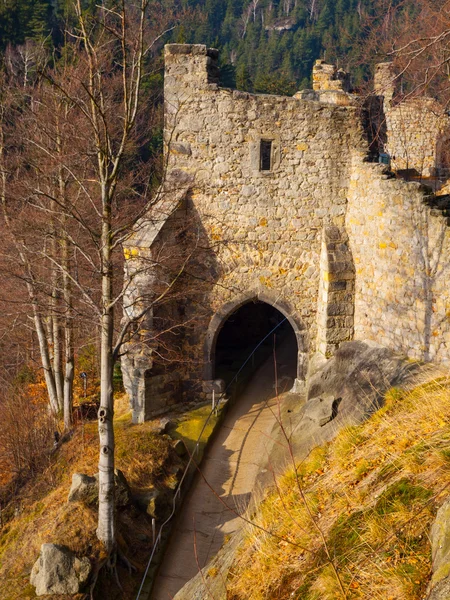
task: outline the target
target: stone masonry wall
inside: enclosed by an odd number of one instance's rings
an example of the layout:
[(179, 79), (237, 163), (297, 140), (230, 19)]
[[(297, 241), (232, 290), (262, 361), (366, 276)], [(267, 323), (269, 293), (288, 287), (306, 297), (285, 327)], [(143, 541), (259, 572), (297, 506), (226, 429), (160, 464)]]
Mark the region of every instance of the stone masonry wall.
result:
[(354, 263), (348, 243), (348, 235), (344, 228), (333, 226), (328, 226), (323, 229), (322, 247), (320, 261), (320, 276), (317, 316), (318, 331), (317, 336), (317, 351), (328, 357), (332, 356), (341, 343), (352, 340), (354, 334), (355, 274)]
[(439, 210), (431, 209), (424, 204), (425, 195), (420, 185), (390, 178), (383, 174), (383, 166), (355, 161), (349, 189), (349, 200), (346, 225), (356, 269), (355, 326), (355, 338), (362, 340), (369, 339), (420, 360), (435, 360), (446, 364), (450, 362), (450, 290), (448, 283), (450, 272), (450, 229), (447, 224), (447, 219)]
[[(210, 306), (204, 325), (224, 305), (252, 291), (257, 295), (271, 295), (275, 302), (289, 304), (304, 331), (302, 355), (314, 352), (317, 335), (317, 309), (322, 231), (324, 224), (343, 226), (346, 212), (346, 195), (350, 174), (352, 153), (359, 148), (362, 156), (364, 150), (357, 108), (336, 106), (294, 98), (258, 95), (223, 89), (209, 82), (207, 71), (213, 64), (214, 56), (203, 47), (166, 46), (166, 137), (169, 177), (192, 181), (192, 210), (198, 214), (212, 251), (211, 258), (221, 272), (203, 302)], [(201, 365), (204, 356), (199, 352), (203, 341), (195, 335), (185, 346), (186, 355), (193, 364)], [(260, 140), (272, 141), (272, 168), (266, 172), (260, 169)], [(193, 299), (186, 304), (194, 313), (198, 304)], [(195, 332), (203, 331), (202, 325), (197, 324)]]
[(439, 155), (438, 151), (439, 141), (448, 126), (448, 119), (441, 114), (441, 109), (435, 100), (427, 98), (415, 98), (389, 107), (385, 102), (385, 109), (387, 136), (388, 142), (385, 149), (392, 156), (392, 166), (394, 170), (413, 170), (425, 177), (435, 176), (439, 168)]
[[(384, 97), (384, 110), (387, 139), (384, 150), (391, 156), (393, 170), (413, 170), (424, 177), (442, 175), (442, 145), (444, 141), (448, 143), (450, 131), (450, 120), (436, 100), (432, 98), (422, 97), (414, 97), (402, 99), (398, 90), (399, 84), (394, 72), (392, 63), (381, 63), (376, 66), (374, 85), (375, 94)], [(446, 170), (450, 165), (444, 165)]]

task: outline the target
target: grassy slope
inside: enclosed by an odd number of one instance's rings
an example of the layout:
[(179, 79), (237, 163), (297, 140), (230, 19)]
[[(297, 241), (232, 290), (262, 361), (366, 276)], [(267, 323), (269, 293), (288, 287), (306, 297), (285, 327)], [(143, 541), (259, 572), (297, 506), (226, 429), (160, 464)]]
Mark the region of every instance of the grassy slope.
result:
[[(21, 491), (22, 513), (9, 522), (0, 532), (0, 600), (15, 600), (35, 597), (33, 587), (28, 584), (30, 570), (39, 554), (41, 544), (48, 542), (65, 544), (80, 555), (88, 556), (94, 561), (99, 559), (102, 551), (95, 537), (97, 513), (95, 507), (87, 507), (80, 503), (66, 503), (71, 483), (71, 476), (75, 471), (93, 475), (97, 471), (98, 453), (97, 422), (87, 422), (83, 428), (79, 427), (70, 441), (62, 446), (58, 452), (49, 462), (48, 468), (25, 489)], [(141, 425), (132, 425), (126, 396), (116, 399), (116, 466), (123, 471), (133, 490), (138, 491), (155, 485), (163, 489), (174, 484), (174, 474), (180, 465), (169, 438), (152, 433), (154, 425), (151, 421)], [(132, 507), (118, 513), (118, 534), (120, 545), (132, 562), (142, 571), (150, 550), (151, 526), (150, 519)], [(99, 597), (110, 599), (132, 597), (132, 589), (136, 584), (123, 569), (120, 574), (125, 590), (124, 594), (118, 594), (116, 587), (105, 581), (99, 583)]]
[(450, 379), (441, 379), (417, 387), (409, 392), (393, 389), (387, 394), (385, 406), (363, 425), (343, 429), (332, 443), (315, 449), (297, 468), (297, 477), (293, 469), (282, 478), (277, 489), (269, 494), (262, 503), (255, 518), (256, 522), (279, 537), (263, 533), (255, 528), (249, 529), (227, 584), (229, 600), (293, 599), (306, 600), (349, 599), (410, 600), (422, 598), (430, 577), (431, 561), (429, 533), (437, 508), (450, 493)]

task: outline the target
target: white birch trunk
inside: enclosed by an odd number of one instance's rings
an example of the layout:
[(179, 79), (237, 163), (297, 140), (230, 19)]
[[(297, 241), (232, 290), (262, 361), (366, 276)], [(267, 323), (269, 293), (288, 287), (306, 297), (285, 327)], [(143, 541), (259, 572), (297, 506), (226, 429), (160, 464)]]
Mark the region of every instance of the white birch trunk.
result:
[(52, 334), (53, 342), (53, 370), (59, 411), (63, 411), (63, 384), (62, 361), (61, 334), (61, 328), (59, 318), (56, 312), (57, 310), (58, 296), (57, 292), (53, 292), (52, 305), (53, 303), (52, 310), (53, 313), (52, 318), (52, 324), (53, 330)]
[[(51, 223), (51, 252), (55, 263), (51, 263), (51, 279), (52, 285), (51, 308), (51, 337), (53, 344), (53, 354), (52, 358), (54, 375), (59, 411), (63, 411), (63, 384), (62, 361), (62, 338), (61, 325), (58, 310), (60, 310), (60, 277), (58, 268), (56, 265), (59, 261), (58, 243), (55, 223), (52, 216)], [(52, 214), (56, 214), (57, 210), (56, 202), (52, 201), (51, 206)]]
[(114, 469), (114, 451), (115, 447), (113, 421), (114, 412), (113, 397), (113, 334), (114, 316), (112, 302), (112, 283), (111, 242), (110, 238), (111, 226), (110, 210), (108, 193), (103, 190), (104, 205), (102, 232), (102, 301), (103, 311), (101, 319), (101, 359), (100, 372), (101, 382), (100, 405), (98, 416), (98, 423), (100, 447), (99, 470), (99, 508), (97, 536), (109, 554), (114, 548), (116, 539), (115, 534), (115, 492)]
[[(67, 219), (63, 210), (62, 219), (63, 223), (61, 245), (62, 278), (64, 309), (64, 356), (65, 360), (63, 390), (63, 409), (64, 427), (66, 431), (70, 430), (73, 424), (73, 387), (75, 366), (74, 361), (74, 336), (73, 321), (74, 317), (72, 291), (72, 285), (70, 277), (71, 269), (71, 262), (67, 229)], [(65, 208), (67, 207), (66, 184), (63, 169), (60, 165), (59, 172), (59, 190), (61, 203)], [(56, 138), (58, 155), (62, 153), (62, 143), (60, 134), (59, 121)]]
[(29, 294), (32, 304), (34, 316), (35, 327), (38, 339), (40, 353), (44, 374), (51, 410), (57, 415), (59, 411), (59, 408), (55, 381), (50, 356), (47, 337), (37, 303), (34, 298), (34, 294), (32, 289), (31, 284), (27, 284)]
[(65, 322), (64, 326), (65, 348), (65, 362), (64, 379), (63, 402), (64, 426), (66, 431), (70, 430), (72, 426), (73, 396), (74, 366), (74, 351), (73, 328), (73, 317), (72, 302), (71, 283), (68, 275), (70, 267), (68, 251), (68, 243), (66, 237), (63, 240), (62, 258), (63, 264), (63, 283), (65, 310)]
[(68, 330), (66, 329), (65, 333), (66, 341), (65, 339), (66, 351), (65, 363), (64, 384), (64, 404), (63, 408), (64, 416), (64, 427), (67, 432), (71, 429), (73, 421), (72, 417), (73, 405), (73, 392), (74, 370), (74, 362), (73, 347), (71, 344), (71, 340), (68, 339)]

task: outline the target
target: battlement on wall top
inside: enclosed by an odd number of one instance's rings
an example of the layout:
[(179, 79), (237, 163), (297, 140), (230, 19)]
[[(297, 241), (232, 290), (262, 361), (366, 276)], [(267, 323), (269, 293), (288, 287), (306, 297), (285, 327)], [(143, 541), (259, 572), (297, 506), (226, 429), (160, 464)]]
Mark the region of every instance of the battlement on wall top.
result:
[(166, 77), (169, 76), (184, 80), (184, 84), (195, 86), (197, 84), (219, 84), (219, 71), (218, 64), (219, 50), (200, 44), (169, 44), (165, 46), (165, 63)]
[[(218, 65), (219, 51), (201, 44), (167, 44), (165, 48), (166, 82), (166, 93), (169, 88), (184, 89), (201, 88), (210, 84), (219, 84), (219, 69)], [(341, 69), (337, 69), (335, 65), (329, 64), (322, 60), (316, 60), (313, 71), (313, 90), (300, 90), (293, 97), (297, 100), (315, 101), (343, 106), (352, 104), (352, 95), (348, 93), (350, 88), (350, 76)]]

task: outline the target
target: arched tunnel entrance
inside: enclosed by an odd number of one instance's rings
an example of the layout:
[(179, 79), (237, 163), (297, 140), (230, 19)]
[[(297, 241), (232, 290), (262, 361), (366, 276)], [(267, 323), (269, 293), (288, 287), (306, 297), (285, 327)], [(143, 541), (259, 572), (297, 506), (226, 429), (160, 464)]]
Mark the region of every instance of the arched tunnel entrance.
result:
[(220, 328), (216, 339), (214, 357), (214, 379), (224, 379), (226, 386), (239, 384), (239, 388), (250, 378), (262, 364), (267, 363), (267, 368), (272, 369), (275, 377), (275, 360), (278, 391), (282, 393), (291, 389), (297, 376), (298, 345), (296, 335), (292, 326), (287, 318), (273, 306), (262, 301), (253, 300), (239, 307), (227, 317)]

